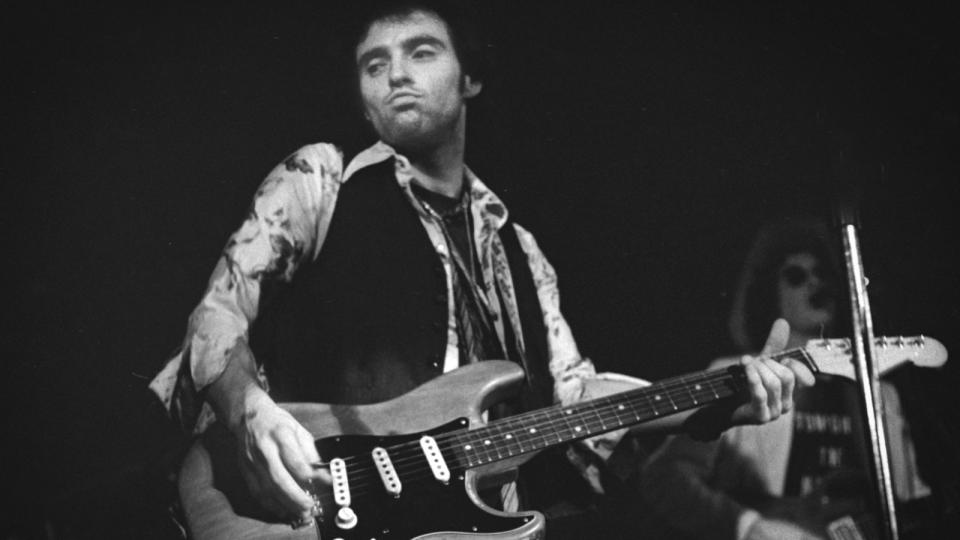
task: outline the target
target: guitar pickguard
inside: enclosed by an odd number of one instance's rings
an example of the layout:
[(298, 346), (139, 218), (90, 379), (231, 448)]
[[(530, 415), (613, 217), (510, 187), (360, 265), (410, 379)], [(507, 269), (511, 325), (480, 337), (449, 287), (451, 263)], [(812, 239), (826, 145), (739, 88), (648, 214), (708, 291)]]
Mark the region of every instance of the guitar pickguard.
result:
[[(408, 539), (441, 532), (476, 534), (486, 537), (520, 528), (532, 519), (528, 516), (506, 516), (491, 514), (476, 506), (466, 491), (473, 489), (466, 474), (466, 469), (450, 452), (442, 452), (450, 473), (450, 480), (445, 484), (419, 467), (410, 467), (416, 461), (426, 461), (418, 442), (422, 435), (438, 435), (466, 427), (467, 419), (458, 419), (435, 429), (420, 433), (390, 436), (348, 435), (324, 438), (317, 441), (316, 446), (323, 462), (328, 463), (335, 458), (345, 458), (351, 496), (351, 509), (357, 518), (356, 525), (349, 529), (340, 529), (334, 516), (338, 509), (335, 504), (325, 509), (325, 518), (318, 522), (322, 538), (365, 539)], [(379, 476), (369, 474), (377, 469), (372, 453), (377, 448), (404, 448), (402, 455), (391, 456), (402, 487), (398, 495), (389, 494)]]

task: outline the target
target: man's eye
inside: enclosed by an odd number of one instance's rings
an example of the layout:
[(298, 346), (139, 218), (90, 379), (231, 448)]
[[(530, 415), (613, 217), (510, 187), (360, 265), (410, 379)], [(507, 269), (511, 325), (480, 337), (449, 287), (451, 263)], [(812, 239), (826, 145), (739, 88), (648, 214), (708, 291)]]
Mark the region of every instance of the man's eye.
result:
[(422, 47), (415, 50), (411, 56), (415, 59), (427, 59), (432, 58), (436, 56), (436, 52), (433, 48)]
[(380, 61), (376, 62), (372, 62), (367, 65), (365, 69), (367, 75), (371, 76), (375, 76), (383, 72), (387, 63)]

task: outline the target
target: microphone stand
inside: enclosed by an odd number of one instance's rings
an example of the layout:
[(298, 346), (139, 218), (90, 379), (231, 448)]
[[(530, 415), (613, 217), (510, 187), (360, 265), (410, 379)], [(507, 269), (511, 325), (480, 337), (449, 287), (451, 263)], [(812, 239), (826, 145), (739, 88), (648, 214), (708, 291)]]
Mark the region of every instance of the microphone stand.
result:
[(881, 510), (881, 536), (889, 540), (898, 540), (898, 532), (883, 416), (883, 405), (879, 390), (879, 372), (874, 351), (874, 337), (869, 302), (866, 289), (867, 281), (864, 275), (854, 211), (850, 205), (838, 204), (836, 210), (841, 227), (852, 313), (852, 340), (856, 378), (859, 389), (859, 402), (865, 419), (870, 441), (868, 446), (876, 480), (877, 495)]

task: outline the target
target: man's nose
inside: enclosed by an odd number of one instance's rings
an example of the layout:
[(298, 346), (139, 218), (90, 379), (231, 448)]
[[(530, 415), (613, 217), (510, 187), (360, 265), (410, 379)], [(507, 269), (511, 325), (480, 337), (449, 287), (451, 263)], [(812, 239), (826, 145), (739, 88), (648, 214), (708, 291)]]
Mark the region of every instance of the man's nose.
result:
[(396, 87), (410, 82), (410, 78), (407, 63), (404, 59), (400, 58), (390, 63), (389, 76), (389, 82), (391, 86)]

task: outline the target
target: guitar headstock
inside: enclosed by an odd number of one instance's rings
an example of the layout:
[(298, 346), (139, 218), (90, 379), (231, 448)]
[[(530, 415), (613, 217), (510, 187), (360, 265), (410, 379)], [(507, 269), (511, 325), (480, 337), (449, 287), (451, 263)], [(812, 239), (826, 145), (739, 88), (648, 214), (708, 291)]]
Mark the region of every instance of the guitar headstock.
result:
[[(947, 351), (943, 344), (934, 338), (922, 336), (878, 337), (874, 339), (874, 351), (880, 374), (882, 375), (903, 364), (909, 362), (919, 367), (937, 368), (943, 365), (947, 359)], [(852, 379), (856, 378), (853, 360), (853, 350), (850, 339), (822, 339), (810, 340), (804, 348), (804, 352), (808, 355), (820, 372)]]

